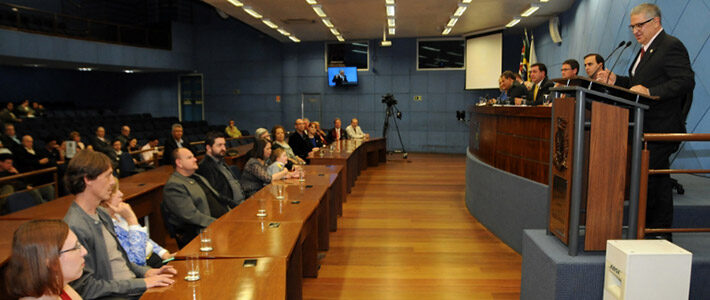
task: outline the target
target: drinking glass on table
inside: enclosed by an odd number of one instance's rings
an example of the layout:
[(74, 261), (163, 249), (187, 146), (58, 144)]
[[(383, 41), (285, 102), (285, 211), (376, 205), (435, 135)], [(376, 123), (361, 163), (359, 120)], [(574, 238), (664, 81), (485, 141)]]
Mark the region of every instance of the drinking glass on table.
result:
[(277, 194), (276, 199), (281, 200), (283, 200), (285, 198), (284, 195), (284, 185), (282, 184), (278, 184), (276, 185), (277, 189)]
[(211, 236), (210, 231), (206, 228), (201, 230), (200, 235), (200, 251), (207, 252), (211, 251), (213, 250)]
[(186, 265), (187, 275), (185, 276), (185, 280), (188, 281), (196, 281), (200, 279), (200, 269), (199, 262), (200, 264), (199, 255), (197, 254), (191, 254), (187, 256), (186, 261)]

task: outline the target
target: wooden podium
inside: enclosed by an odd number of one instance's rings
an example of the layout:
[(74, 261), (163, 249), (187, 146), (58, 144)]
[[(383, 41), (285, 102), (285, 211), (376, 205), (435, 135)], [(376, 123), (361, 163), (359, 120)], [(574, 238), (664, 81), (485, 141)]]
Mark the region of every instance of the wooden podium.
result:
[[(604, 251), (607, 239), (622, 239), (623, 217), (628, 147), (631, 140), (631, 163), (629, 193), (630, 200), (629, 223), (629, 233), (635, 235), (635, 230), (638, 206), (641, 142), (643, 127), (643, 113), (649, 106), (638, 102), (654, 99), (625, 89), (601, 83), (585, 77), (577, 77), (570, 79), (556, 79), (552, 80), (565, 85), (550, 90), (555, 94), (551, 119), (550, 166), (549, 193), (550, 197), (548, 230), (567, 245), (571, 256), (577, 255), (581, 225), (584, 225), (584, 251)], [(629, 140), (629, 128), (633, 129)], [(632, 116), (634, 122), (628, 122)]]

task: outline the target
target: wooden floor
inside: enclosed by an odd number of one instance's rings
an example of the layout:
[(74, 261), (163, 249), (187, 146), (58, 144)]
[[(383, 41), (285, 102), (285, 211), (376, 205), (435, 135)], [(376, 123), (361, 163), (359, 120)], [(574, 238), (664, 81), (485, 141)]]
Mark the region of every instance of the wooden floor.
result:
[(399, 154), (388, 156), (388, 163), (366, 170), (360, 175), (344, 206), (343, 217), (338, 220), (338, 231), (330, 234), (330, 249), (322, 260), (318, 279), (304, 279), (303, 299), (519, 299), (521, 268), (521, 256), (501, 242), (470, 215), (465, 205), (465, 155), (411, 154), (406, 163)]

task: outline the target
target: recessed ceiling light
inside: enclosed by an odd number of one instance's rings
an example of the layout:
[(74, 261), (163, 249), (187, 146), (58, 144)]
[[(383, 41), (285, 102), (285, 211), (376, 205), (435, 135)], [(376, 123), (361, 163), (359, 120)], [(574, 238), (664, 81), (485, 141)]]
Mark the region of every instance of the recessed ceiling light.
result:
[(289, 36), (289, 40), (290, 38), (293, 42), (297, 43), (301, 42), (301, 40), (294, 36)]
[(340, 36), (336, 36), (337, 40), (341, 42), (344, 42), (345, 40), (342, 36), (338, 35)]
[(389, 35), (395, 35), (395, 29), (394, 27), (390, 27), (389, 29), (388, 27), (388, 31)]
[(534, 4), (530, 4), (530, 7), (524, 11), (521, 15), (523, 17), (528, 17), (533, 14), (539, 9), (539, 6), (540, 5), (532, 3)]
[(394, 17), (395, 15), (395, 5), (391, 4), (393, 5), (386, 5), (386, 13), (388, 17)]
[(278, 31), (278, 32), (285, 36), (289, 36), (292, 35), (288, 32), (280, 28), (276, 30)]
[(135, 73), (135, 70), (127, 69), (123, 70), (124, 73)]
[(317, 1), (315, 0), (306, 0), (306, 1), (309, 5), (313, 5), (317, 4)]
[(466, 11), (467, 7), (467, 5), (465, 4), (459, 4), (457, 9), (454, 13), (454, 16), (459, 17)]
[(249, 6), (243, 6), (242, 9), (247, 13), (253, 17), (257, 19), (261, 19), (263, 16), (254, 10)]
[(442, 35), (447, 35), (451, 32), (452, 28), (453, 27), (447, 27), (443, 30)]
[(241, 2), (237, 0), (227, 0), (228, 2), (237, 7), (241, 7), (245, 5)]
[(386, 4), (395, 4), (395, 1), (393, 0), (385, 0)]
[(339, 31), (335, 28), (331, 28), (330, 30), (333, 35), (338, 36), (340, 35)]
[(520, 22), (521, 18), (517, 17), (514, 18), (514, 19), (509, 22), (509, 23), (504, 26), (509, 28), (514, 26)]
[(458, 18), (456, 17), (452, 17), (447, 24), (446, 27), (454, 27), (458, 20)]
[(262, 19), (262, 22), (268, 26), (269, 27), (273, 29), (277, 29), (278, 27), (279, 26), (274, 23), (269, 20), (271, 19)]
[(323, 10), (321, 5), (311, 5), (312, 9), (315, 11), (318, 16), (322, 18), (327, 16)]
[(395, 18), (388, 18), (387, 21), (388, 27), (395, 27)]
[(334, 26), (332, 22), (331, 22), (329, 18), (323, 18), (321, 19), (322, 21), (325, 25), (325, 26), (329, 28), (333, 28)]
[(79, 67), (78, 70), (81, 71), (91, 71), (94, 69), (90, 67)]

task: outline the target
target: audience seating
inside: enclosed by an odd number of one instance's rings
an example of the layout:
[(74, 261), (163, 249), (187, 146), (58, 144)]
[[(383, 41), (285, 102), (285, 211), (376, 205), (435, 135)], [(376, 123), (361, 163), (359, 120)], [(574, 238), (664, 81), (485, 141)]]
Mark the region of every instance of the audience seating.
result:
[(6, 203), (8, 212), (11, 213), (32, 207), (39, 204), (33, 196), (26, 192), (20, 192), (18, 193), (14, 193), (7, 197), (7, 201)]

